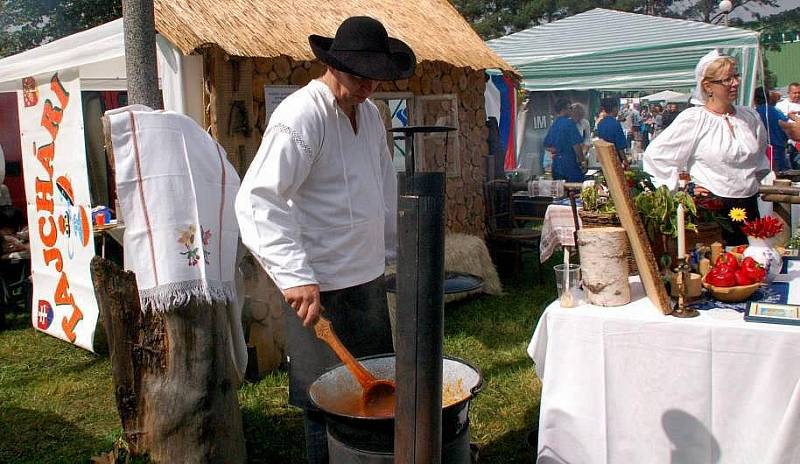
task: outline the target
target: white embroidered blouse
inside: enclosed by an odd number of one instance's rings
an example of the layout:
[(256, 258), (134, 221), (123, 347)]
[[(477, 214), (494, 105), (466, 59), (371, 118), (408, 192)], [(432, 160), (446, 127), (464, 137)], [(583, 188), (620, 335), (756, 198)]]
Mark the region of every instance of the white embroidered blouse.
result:
[(736, 106), (734, 115), (718, 115), (702, 107), (689, 108), (680, 113), (673, 123), (651, 142), (643, 156), (644, 171), (651, 174), (655, 185), (665, 185), (672, 190), (677, 189), (679, 171), (687, 170), (694, 182), (718, 196), (732, 198), (745, 198), (756, 194), (761, 180), (770, 170), (766, 154), (767, 140), (766, 131), (756, 111), (748, 107)]

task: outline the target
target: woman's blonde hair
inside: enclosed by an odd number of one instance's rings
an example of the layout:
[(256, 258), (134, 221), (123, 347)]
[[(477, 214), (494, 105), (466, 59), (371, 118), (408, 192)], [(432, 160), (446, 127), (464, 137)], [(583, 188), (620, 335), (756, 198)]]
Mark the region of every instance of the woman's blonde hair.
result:
[[(708, 64), (705, 70), (703, 80), (702, 79), (703, 84), (706, 82), (716, 80), (721, 80), (727, 77), (726, 75), (731, 68), (737, 68), (737, 61), (733, 58), (729, 56), (723, 56)], [(708, 94), (705, 88), (705, 84), (702, 87), (704, 93)]]

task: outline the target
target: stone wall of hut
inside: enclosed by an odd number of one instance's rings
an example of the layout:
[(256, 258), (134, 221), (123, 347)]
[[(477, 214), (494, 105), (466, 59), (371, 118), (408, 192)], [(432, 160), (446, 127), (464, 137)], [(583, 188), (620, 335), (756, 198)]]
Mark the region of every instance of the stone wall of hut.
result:
[[(458, 123), (457, 144), (450, 141), (456, 135), (451, 135), (446, 146), (442, 143), (426, 146), (426, 169), (435, 168), (445, 170), (444, 150), (448, 150), (448, 157), (455, 156), (451, 151), (458, 146), (457, 166), (446, 167), (448, 172), (446, 197), (447, 231), (483, 236), (484, 231), (483, 181), (485, 173), (485, 161), (488, 150), (484, 100), (485, 80), (483, 71), (457, 67), (441, 62), (423, 62), (417, 68), (415, 75), (406, 80), (382, 83), (376, 92), (410, 92), (417, 96), (454, 95), (457, 102)], [(229, 57), (217, 49), (205, 50), (206, 94), (206, 120), (212, 133), (227, 151), (234, 166), (243, 174), (256, 153), (265, 126), (265, 85), (304, 85), (324, 72), (324, 65), (315, 61), (294, 61), (284, 56), (273, 59), (239, 59)], [(250, 128), (249, 133), (242, 122), (242, 106), (247, 109), (246, 121)], [(434, 117), (417, 122), (430, 125), (437, 123)]]

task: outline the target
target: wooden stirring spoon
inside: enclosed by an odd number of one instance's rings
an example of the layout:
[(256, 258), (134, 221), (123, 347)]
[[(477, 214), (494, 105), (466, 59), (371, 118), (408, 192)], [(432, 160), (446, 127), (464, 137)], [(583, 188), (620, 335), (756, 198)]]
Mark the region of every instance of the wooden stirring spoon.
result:
[(384, 379), (377, 379), (359, 362), (353, 356), (341, 342), (335, 333), (329, 320), (321, 316), (315, 327), (316, 336), (327, 343), (357, 380), (363, 389), (362, 398), (365, 413), (374, 416), (389, 416), (393, 414), (396, 388), (395, 382)]

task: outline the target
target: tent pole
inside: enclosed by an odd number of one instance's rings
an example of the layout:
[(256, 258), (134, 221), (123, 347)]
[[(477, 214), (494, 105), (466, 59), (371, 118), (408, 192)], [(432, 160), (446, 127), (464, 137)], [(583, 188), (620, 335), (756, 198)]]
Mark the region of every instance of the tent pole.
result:
[(129, 104), (142, 104), (154, 109), (162, 109), (163, 107), (161, 95), (158, 86), (156, 60), (156, 50), (153, 0), (123, 0), (122, 2), (128, 96)]

